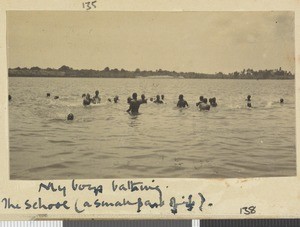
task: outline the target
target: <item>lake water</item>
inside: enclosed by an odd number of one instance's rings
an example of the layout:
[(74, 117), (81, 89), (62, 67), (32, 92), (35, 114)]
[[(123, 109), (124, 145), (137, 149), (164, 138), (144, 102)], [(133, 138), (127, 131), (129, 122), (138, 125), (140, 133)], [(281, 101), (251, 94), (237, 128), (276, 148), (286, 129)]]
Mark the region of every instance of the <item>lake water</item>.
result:
[[(244, 177), (291, 176), (296, 175), (295, 122), (295, 110), (294, 81), (264, 80), (218, 80), (184, 79), (109, 79), (87, 78), (9, 78), (9, 92), (12, 96), (12, 100), (9, 104), (10, 152), (10, 171), (11, 179), (30, 179), (117, 178), (219, 178)], [(160, 105), (151, 103), (140, 105), (140, 115), (132, 116), (125, 112), (128, 107), (126, 100), (135, 91), (139, 96), (143, 93), (148, 97), (153, 97), (157, 94), (165, 94), (166, 104)], [(199, 111), (195, 105), (200, 95), (217, 98), (218, 106), (207, 112)], [(103, 103), (83, 108), (81, 95), (88, 92), (92, 94), (98, 89)], [(176, 109), (176, 103), (181, 92), (190, 105), (189, 109)], [(252, 94), (252, 109), (246, 108), (245, 98), (248, 94)], [(106, 101), (116, 95), (120, 95), (120, 103), (116, 104)], [(69, 113), (74, 113), (75, 121), (69, 122), (65, 120)], [(279, 98), (284, 98), (285, 104), (279, 104)], [(59, 95), (61, 99), (53, 100), (54, 95)], [(51, 92), (51, 98), (46, 97), (47, 92)]]

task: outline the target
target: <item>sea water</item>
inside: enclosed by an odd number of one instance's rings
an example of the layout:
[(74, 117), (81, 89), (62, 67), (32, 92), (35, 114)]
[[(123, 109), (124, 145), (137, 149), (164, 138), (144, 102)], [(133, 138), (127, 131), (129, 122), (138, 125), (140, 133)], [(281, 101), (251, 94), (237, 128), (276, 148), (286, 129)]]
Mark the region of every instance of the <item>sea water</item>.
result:
[[(9, 78), (9, 93), (12, 97), (9, 107), (9, 138), (10, 172), (11, 179), (35, 179), (125, 178), (214, 178), (292, 176), (296, 175), (295, 118), (295, 80), (228, 80), (151, 78), (121, 79), (87, 78)], [(127, 99), (133, 92), (137, 92), (139, 97), (142, 93), (148, 98), (163, 94), (165, 95), (165, 104), (160, 105), (149, 102), (140, 106), (140, 115), (132, 116), (125, 112), (128, 108)], [(218, 106), (208, 111), (200, 111), (195, 105), (200, 95), (217, 98)], [(100, 90), (101, 104), (84, 107), (82, 103), (82, 93), (90, 93), (93, 97), (95, 90)], [(180, 94), (184, 94), (184, 99), (190, 104), (188, 109), (175, 108)], [(247, 108), (245, 99), (249, 93), (252, 97), (252, 109)], [(112, 99), (117, 94), (121, 100), (117, 104), (108, 102), (108, 98)], [(68, 113), (74, 113), (74, 121), (66, 121)], [(48, 92), (52, 94), (49, 99), (45, 96)], [(280, 98), (284, 98), (284, 104), (279, 103)], [(52, 99), (57, 94), (59, 99)]]

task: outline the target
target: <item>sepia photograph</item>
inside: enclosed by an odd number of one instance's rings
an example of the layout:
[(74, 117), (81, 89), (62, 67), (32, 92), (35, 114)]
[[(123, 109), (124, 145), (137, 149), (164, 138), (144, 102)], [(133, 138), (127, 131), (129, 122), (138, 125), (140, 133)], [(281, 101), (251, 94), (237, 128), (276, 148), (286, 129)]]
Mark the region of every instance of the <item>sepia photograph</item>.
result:
[(181, 12), (155, 11), (151, 12), (115, 11), (80, 12), (76, 11), (7, 11), (6, 16), (7, 47), (9, 140), (9, 172), (11, 180), (150, 178), (230, 178), (285, 177), (296, 176), (295, 46), (295, 13), (290, 11), (197, 11)]

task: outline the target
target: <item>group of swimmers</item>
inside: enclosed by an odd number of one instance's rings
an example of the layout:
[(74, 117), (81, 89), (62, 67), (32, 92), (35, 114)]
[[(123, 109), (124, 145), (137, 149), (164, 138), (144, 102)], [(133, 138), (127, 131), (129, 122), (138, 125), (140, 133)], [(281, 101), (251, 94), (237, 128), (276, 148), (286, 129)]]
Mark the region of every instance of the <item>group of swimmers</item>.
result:
[[(128, 97), (127, 101), (130, 106), (127, 112), (130, 112), (134, 114), (138, 113), (138, 111), (140, 104), (147, 103), (147, 99), (146, 99), (144, 94), (141, 95), (141, 99), (139, 101), (137, 98), (137, 94), (135, 93), (133, 93), (132, 98), (130, 97)], [(217, 106), (216, 99), (215, 97), (209, 99), (209, 102), (210, 104), (207, 103), (207, 98), (205, 98), (202, 96), (200, 96), (200, 98), (199, 102), (196, 103), (196, 106), (198, 106), (200, 110), (210, 110), (210, 107), (215, 107)], [(184, 100), (184, 96), (181, 94), (178, 99), (177, 106), (179, 108), (184, 108), (189, 107), (189, 106), (186, 100)], [(164, 102), (164, 95), (157, 95), (155, 100), (154, 101), (153, 98), (148, 99), (151, 100), (149, 101), (157, 104), (163, 104)]]
[[(138, 97), (137, 93), (133, 93), (132, 96), (127, 98), (127, 103), (129, 104), (129, 108), (127, 110), (128, 113), (134, 114), (138, 114), (140, 105), (148, 102), (144, 94), (142, 94), (140, 99), (138, 99)], [(211, 107), (217, 107), (216, 97), (210, 98), (208, 99), (202, 96), (199, 97), (199, 102), (196, 103), (196, 106), (202, 111), (209, 111)], [(181, 94), (178, 99), (177, 106), (179, 108), (184, 108), (189, 107), (189, 106), (186, 100), (184, 100), (184, 96)], [(149, 99), (149, 101), (158, 104), (165, 104), (164, 100), (165, 96), (163, 95), (157, 95), (155, 100), (152, 98)], [(251, 95), (248, 95), (246, 99), (248, 109), (252, 107), (251, 100)], [(119, 101), (118, 96), (115, 96), (114, 101), (116, 103)], [(279, 103), (283, 104), (284, 100), (281, 98)], [(95, 93), (97, 98), (99, 93), (97, 90)], [(111, 102), (110, 98), (107, 100)], [(85, 99), (83, 102), (85, 103)]]
[[(129, 108), (127, 110), (128, 113), (134, 114), (138, 114), (139, 112), (139, 108), (141, 104), (146, 104), (148, 101), (143, 93), (141, 96), (141, 99), (138, 99), (137, 93), (133, 93), (132, 96), (127, 98), (127, 103), (129, 104)], [(200, 101), (196, 103), (197, 108), (198, 106), (201, 111), (209, 111), (211, 107), (217, 107), (216, 97), (210, 98), (208, 99), (202, 96), (200, 96), (199, 100)], [(83, 101), (83, 106), (87, 106), (91, 104), (98, 104), (102, 101), (101, 100), (98, 89), (97, 91), (96, 89), (95, 94), (92, 99), (89, 93), (85, 94), (82, 95)], [(180, 94), (178, 99), (177, 106), (179, 108), (185, 108), (189, 107), (189, 106), (186, 100), (184, 100), (184, 95)], [(158, 104), (165, 104), (165, 99), (164, 101), (165, 96), (163, 95), (157, 95), (155, 100), (151, 97), (149, 100), (150, 102)], [(248, 108), (252, 108), (251, 101), (251, 95), (248, 95), (246, 99), (245, 99)], [(109, 98), (108, 99), (109, 103), (110, 102), (118, 103), (120, 98), (116, 95), (113, 99)], [(67, 120), (73, 120), (75, 116), (71, 113), (67, 116)], [(279, 102), (282, 104), (284, 103), (284, 99), (282, 97)], [(11, 101), (12, 99), (11, 95), (8, 95), (8, 100)], [(54, 99), (59, 99), (59, 96), (54, 96)], [(47, 93), (47, 97), (50, 97), (50, 93)]]
[[(164, 95), (157, 95), (155, 101), (154, 98), (151, 97), (149, 100), (151, 102), (158, 104), (163, 104), (165, 103), (164, 99)], [(140, 104), (146, 103), (148, 102), (148, 98), (147, 100), (144, 94), (142, 94), (141, 97), (142, 98), (138, 101), (142, 103)], [(134, 96), (135, 92), (132, 96), (127, 98), (127, 103), (130, 104), (132, 100), (133, 101), (134, 101), (134, 97), (133, 96)]]
[[(140, 99), (138, 99), (137, 93), (133, 93), (132, 96), (127, 98), (127, 102), (129, 105), (129, 109), (126, 111), (133, 114), (137, 114), (140, 106), (142, 104), (146, 104), (148, 101), (143, 93)], [(209, 99), (209, 104), (207, 103), (207, 99), (202, 96), (200, 96), (200, 100), (196, 104), (196, 106), (198, 106), (200, 110), (210, 110), (210, 107), (215, 107), (217, 106), (216, 99), (215, 97)], [(99, 91), (97, 90), (95, 91), (95, 95), (92, 99), (89, 93), (85, 94), (82, 95), (83, 101), (83, 106), (87, 106), (91, 104), (97, 104), (101, 102), (101, 98), (99, 96)], [(165, 102), (165, 96), (163, 95), (156, 95), (156, 99), (152, 98), (153, 97), (149, 98), (149, 102), (155, 103), (158, 104), (164, 104)], [(177, 103), (177, 107), (182, 108), (188, 107), (189, 106), (187, 102), (184, 98), (182, 94), (181, 94)], [(116, 96), (113, 99), (114, 103), (118, 103), (120, 97)], [(112, 98), (108, 98), (108, 102), (112, 102)]]
[[(47, 98), (48, 98), (52, 95), (50, 93), (47, 93)], [(59, 96), (54, 96), (54, 99), (59, 99)]]
[(99, 91), (97, 90), (96, 89), (94, 97), (92, 99), (89, 93), (85, 94), (82, 95), (83, 101), (83, 105), (86, 106), (90, 105), (91, 103), (95, 104), (99, 104), (101, 101), (101, 99), (99, 95)]
[[(251, 100), (251, 95), (248, 95), (245, 101), (247, 102), (247, 107), (251, 108), (252, 107)], [(281, 97), (279, 103), (282, 104), (284, 103), (284, 99), (282, 98)]]
[[(86, 94), (82, 94), (83, 101), (83, 105), (86, 106), (90, 105), (91, 103), (95, 104), (99, 104), (101, 101), (101, 99), (99, 95), (99, 91), (97, 90), (95, 91), (95, 95), (92, 99), (89, 93)], [(119, 99), (118, 95), (117, 97), (116, 95), (113, 99), (114, 103), (118, 103)], [(112, 102), (112, 99), (108, 98), (108, 101), (111, 102)]]
[[(138, 114), (139, 108), (141, 104), (144, 104), (148, 102), (144, 94), (141, 95), (141, 99), (138, 99), (137, 93), (133, 93), (132, 96), (127, 98), (127, 103), (129, 104), (129, 108), (127, 110), (128, 113), (134, 114)], [(207, 104), (207, 99), (202, 96), (200, 96), (200, 101), (195, 105), (198, 106), (200, 110), (210, 110), (210, 106), (215, 107), (217, 106), (216, 99), (215, 97), (209, 99), (210, 104), (211, 105)], [(177, 107), (180, 108), (184, 108), (189, 107), (189, 106), (186, 100), (184, 100), (184, 96), (181, 94), (177, 103)], [(158, 104), (164, 104), (164, 95), (157, 95), (155, 100), (152, 98), (149, 99), (149, 101)]]

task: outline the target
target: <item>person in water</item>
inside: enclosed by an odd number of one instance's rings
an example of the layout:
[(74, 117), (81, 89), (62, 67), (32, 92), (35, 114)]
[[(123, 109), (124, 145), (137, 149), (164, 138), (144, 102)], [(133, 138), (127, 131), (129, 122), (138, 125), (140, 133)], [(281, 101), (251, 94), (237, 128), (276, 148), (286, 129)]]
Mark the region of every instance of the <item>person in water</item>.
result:
[(166, 96), (162, 95), (161, 96), (161, 100), (164, 101), (164, 97)]
[(203, 101), (204, 97), (202, 96), (199, 97), (199, 102), (196, 103), (196, 106), (199, 106), (202, 102), (203, 104)]
[(138, 113), (139, 108), (142, 103), (141, 102), (137, 100), (137, 93), (133, 93), (132, 96), (132, 100), (131, 98), (129, 109), (127, 111), (128, 113), (131, 112), (131, 114), (138, 114), (139, 112)]
[(8, 101), (11, 101), (12, 100), (12, 96), (10, 95), (8, 95)]
[(114, 98), (114, 103), (118, 103), (119, 99), (118, 95), (117, 97), (116, 95)]
[(206, 111), (210, 110), (210, 106), (211, 105), (207, 104), (207, 98), (203, 98), (203, 102), (199, 104), (200, 111), (201, 110), (208, 110)]
[(54, 99), (59, 99), (59, 96), (54, 96)]
[(211, 107), (216, 107), (217, 106), (216, 99), (215, 97), (211, 98), (210, 97), (209, 102)]
[(90, 94), (88, 92), (83, 100), (83, 105), (86, 106), (90, 105), (93, 100), (93, 99), (90, 98)]
[(153, 102), (153, 98), (151, 96), (150, 101)]
[(99, 96), (99, 92), (97, 89), (95, 92), (95, 96), (93, 98), (92, 102), (95, 104), (99, 104), (101, 100), (101, 98)]
[(247, 104), (247, 107), (251, 108), (252, 107), (251, 102), (251, 95), (248, 95), (246, 100)]
[(156, 97), (156, 101), (155, 99), (154, 103), (159, 104), (163, 104), (163, 102), (164, 101), (160, 100), (160, 95), (157, 95)]
[(188, 107), (188, 105), (187, 101), (186, 101), (182, 98), (185, 97), (181, 94), (180, 96), (179, 94), (179, 100), (177, 104), (177, 107), (182, 108)]
[(68, 113), (67, 120), (74, 120), (74, 116), (71, 112), (69, 115)]
[(282, 97), (280, 100), (281, 105), (282, 104), (284, 103), (284, 99)]
[(50, 97), (50, 93), (47, 93), (47, 97)]
[(141, 103), (147, 103), (147, 100), (144, 94), (142, 94), (141, 97)]
[(132, 99), (133, 98), (129, 97), (127, 99), (127, 103), (130, 104)]
[(82, 94), (82, 98), (85, 98), (86, 96), (86, 94)]

